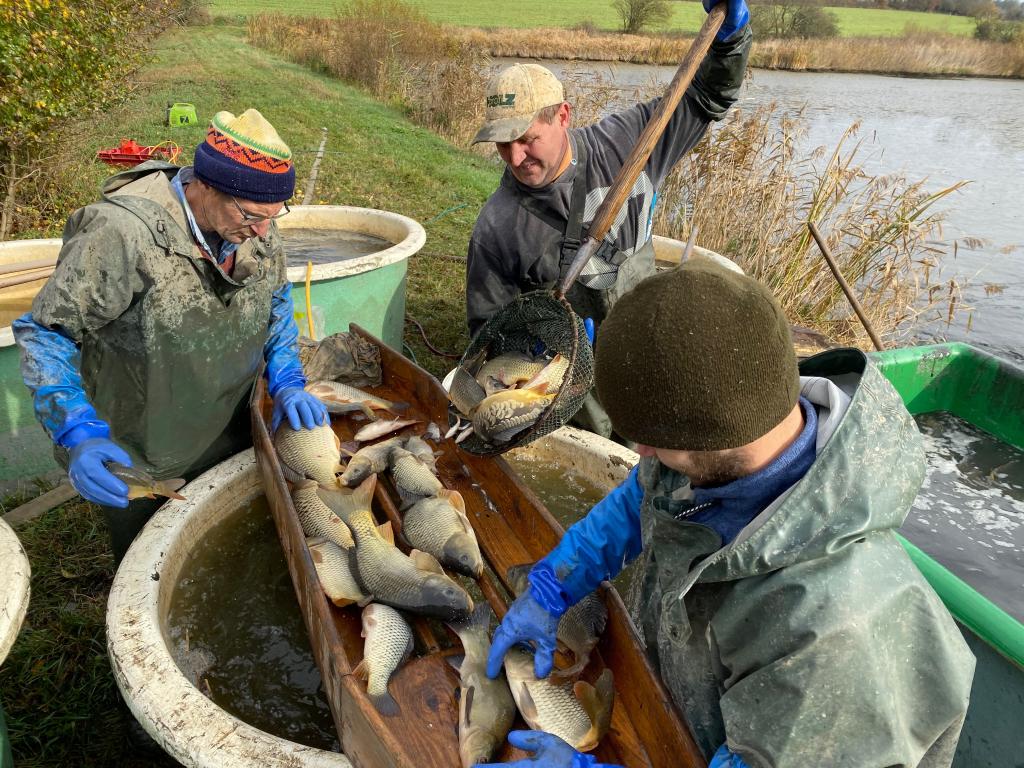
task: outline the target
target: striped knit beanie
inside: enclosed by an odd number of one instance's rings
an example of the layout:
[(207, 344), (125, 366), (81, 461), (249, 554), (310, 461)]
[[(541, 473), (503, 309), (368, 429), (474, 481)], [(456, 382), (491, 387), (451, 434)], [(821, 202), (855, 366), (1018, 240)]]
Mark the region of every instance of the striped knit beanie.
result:
[(595, 351), (595, 378), (598, 395), (616, 431), (625, 438), (655, 448), (694, 451), (712, 451), (741, 447), (763, 436), (784, 420), (796, 404), (799, 391), (799, 375), (788, 322), (772, 293), (757, 280), (696, 256), (674, 270), (647, 278), (617, 301), (600, 328)]
[(283, 202), (294, 194), (295, 172), (289, 147), (282, 141), (274, 127), (256, 109), (248, 109), (238, 117), (227, 111), (218, 112), (211, 121), (205, 141), (196, 148), (193, 173), (201, 180), (210, 186), (232, 196), (252, 202)]

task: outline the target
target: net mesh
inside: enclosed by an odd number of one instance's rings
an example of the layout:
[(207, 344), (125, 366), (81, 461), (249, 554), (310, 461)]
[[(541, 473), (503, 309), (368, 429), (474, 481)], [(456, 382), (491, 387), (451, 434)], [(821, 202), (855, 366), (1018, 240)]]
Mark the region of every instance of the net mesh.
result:
[[(487, 350), (484, 357), (488, 360), (509, 352), (533, 353), (539, 342), (550, 353), (559, 353), (570, 363), (554, 399), (533, 425), (516, 435), (509, 442), (489, 443), (474, 433), (461, 443), (460, 448), (477, 455), (496, 455), (538, 439), (566, 424), (581, 408), (593, 382), (594, 358), (582, 319), (575, 314), (567, 302), (546, 291), (536, 291), (519, 297), (490, 318), (473, 339), (459, 363), (468, 369), (481, 350)], [(458, 411), (451, 405), (449, 411), (450, 427), (456, 423)]]

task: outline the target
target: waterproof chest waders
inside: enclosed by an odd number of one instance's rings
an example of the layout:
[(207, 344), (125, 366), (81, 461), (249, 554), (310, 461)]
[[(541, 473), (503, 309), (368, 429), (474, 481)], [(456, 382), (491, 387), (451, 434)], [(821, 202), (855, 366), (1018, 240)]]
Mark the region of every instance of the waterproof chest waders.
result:
[[(649, 240), (629, 256), (606, 242), (600, 256), (617, 268), (616, 280), (609, 288), (597, 289), (588, 287), (577, 280), (565, 295), (576, 314), (583, 318), (593, 318), (596, 331), (616, 300), (645, 278), (655, 273), (653, 241)], [(561, 215), (531, 196), (525, 194), (515, 185), (511, 186), (520, 205), (528, 212), (562, 234), (559, 257), (559, 283), (564, 279), (580, 247), (583, 237), (583, 220), (587, 199), (586, 177), (587, 149), (582, 139), (576, 148), (576, 174), (573, 180), (568, 217)], [(592, 388), (580, 409), (569, 423), (607, 438), (612, 434), (611, 422)]]

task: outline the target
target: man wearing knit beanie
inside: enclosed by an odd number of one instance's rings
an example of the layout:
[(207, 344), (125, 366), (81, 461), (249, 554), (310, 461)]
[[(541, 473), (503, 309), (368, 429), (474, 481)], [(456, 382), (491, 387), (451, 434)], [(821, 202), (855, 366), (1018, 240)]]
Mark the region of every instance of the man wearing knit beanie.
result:
[(239, 115), (224, 111), (215, 114), (190, 168), (150, 161), (109, 178), (101, 201), (74, 212), (68, 221), (56, 271), (33, 301), (32, 311), (12, 323), (22, 356), (22, 376), (33, 394), (37, 419), (55, 443), (55, 454), (81, 496), (102, 506), (110, 529), (116, 563), (160, 503), (146, 498), (128, 501), (128, 487), (107, 468), (109, 461), (140, 468), (159, 479), (193, 476), (251, 444), (247, 402), (260, 364), (265, 360), (269, 391), (274, 399), (274, 425), (285, 419), (294, 430), (327, 422), (324, 406), (304, 391), (305, 380), (297, 352), (297, 336), (283, 247), (274, 221), (289, 212), (286, 202), (294, 192), (295, 172), (288, 146), (259, 111), (250, 108)]
[[(529, 574), (530, 587), (511, 607), (494, 636), (487, 674), (498, 674), (505, 652), (516, 643), (534, 641), (538, 677), (550, 673), (558, 620), (566, 610), (636, 559), (632, 612), (649, 654), (712, 768), (825, 765), (857, 768), (950, 766), (966, 711), (975, 661), (946, 609), (909, 560), (895, 536), (924, 478), (921, 436), (895, 391), (862, 352), (851, 349), (829, 351), (796, 366), (787, 319), (769, 291), (759, 282), (698, 258), (641, 283), (614, 306), (597, 336), (596, 386), (618, 434), (636, 442), (640, 460), (624, 482), (591, 510)], [(585, 765), (587, 759), (548, 733), (533, 737), (551, 768)]]

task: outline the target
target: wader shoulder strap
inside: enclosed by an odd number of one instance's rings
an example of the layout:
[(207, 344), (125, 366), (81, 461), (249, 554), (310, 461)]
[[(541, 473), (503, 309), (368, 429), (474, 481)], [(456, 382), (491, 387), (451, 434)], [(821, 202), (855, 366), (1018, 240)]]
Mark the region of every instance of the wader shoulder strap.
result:
[(587, 151), (584, 142), (580, 140), (575, 151), (576, 174), (573, 181), (568, 217), (566, 218), (532, 196), (525, 194), (514, 184), (512, 188), (520, 205), (527, 211), (563, 234), (559, 262), (559, 273), (561, 277), (572, 261), (582, 242), (582, 229), (587, 195), (586, 182), (586, 171)]

